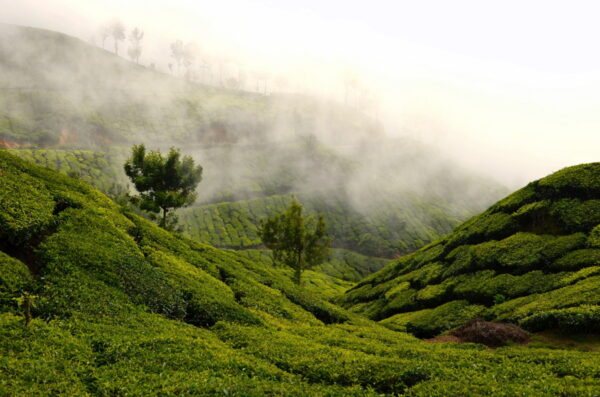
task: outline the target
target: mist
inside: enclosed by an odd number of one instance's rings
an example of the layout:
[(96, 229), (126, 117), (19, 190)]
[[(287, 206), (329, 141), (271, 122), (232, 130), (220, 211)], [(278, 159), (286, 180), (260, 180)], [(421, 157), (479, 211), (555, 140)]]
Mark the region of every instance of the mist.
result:
[[(578, 2), (568, 5), (558, 2), (505, 2), (500, 6), (483, 5), (472, 1), (459, 1), (451, 6), (439, 1), (426, 1), (417, 5), (406, 2), (316, 2), (226, 1), (222, 2), (154, 1), (137, 2), (52, 0), (43, 2), (27, 0), (16, 3), (2, 0), (2, 22), (48, 28), (64, 32), (98, 44), (98, 28), (116, 17), (129, 29), (137, 26), (145, 32), (141, 63), (166, 71), (170, 62), (169, 43), (177, 39), (198, 44), (200, 57), (226, 60), (230, 65), (241, 64), (247, 71), (260, 71), (286, 82), (277, 88), (270, 81), (265, 91), (299, 92), (341, 102), (348, 101), (343, 83), (350, 80), (369, 99), (357, 104), (379, 118), (390, 136), (408, 136), (435, 145), (466, 165), (487, 173), (512, 188), (565, 166), (597, 160), (595, 149), (600, 142), (598, 107), (600, 103), (600, 58), (593, 49), (599, 28), (592, 18), (598, 11), (594, 2)], [(255, 82), (246, 81), (244, 89), (255, 90)]]

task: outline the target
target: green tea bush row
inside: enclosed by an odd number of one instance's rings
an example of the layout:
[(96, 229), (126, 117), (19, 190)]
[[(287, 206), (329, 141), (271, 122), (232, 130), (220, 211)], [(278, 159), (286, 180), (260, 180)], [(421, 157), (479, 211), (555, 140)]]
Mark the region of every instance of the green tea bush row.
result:
[(516, 321), (537, 314), (544, 315), (547, 311), (599, 304), (598, 295), (592, 287), (600, 265), (600, 251), (597, 237), (600, 220), (600, 179), (600, 163), (592, 163), (568, 168), (539, 181), (533, 182), (498, 203), (480, 215), (472, 218), (458, 227), (453, 233), (417, 251), (389, 264), (380, 271), (364, 279), (338, 300), (345, 307), (374, 319), (381, 320), (391, 317), (399, 319), (399, 327), (406, 327), (406, 318), (414, 319), (411, 313), (438, 308), (452, 301), (465, 301), (472, 305), (486, 306), (485, 316), (490, 319)]

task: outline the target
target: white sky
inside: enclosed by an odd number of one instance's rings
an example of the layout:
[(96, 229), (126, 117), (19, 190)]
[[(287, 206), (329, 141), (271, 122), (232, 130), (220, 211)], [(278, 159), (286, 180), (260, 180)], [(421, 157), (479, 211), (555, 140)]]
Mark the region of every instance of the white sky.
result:
[(600, 159), (600, 1), (496, 1), (474, 0), (432, 1), (248, 0), (193, 1), (173, 0), (118, 1), (114, 0), (0, 0), (0, 21), (54, 29), (88, 39), (99, 24), (118, 16), (128, 27), (139, 26), (146, 31), (146, 41), (149, 46), (144, 55), (146, 62), (168, 56), (168, 43), (176, 38), (195, 40), (204, 51), (238, 57), (259, 66), (268, 65), (272, 70), (311, 75), (311, 70), (324, 69), (330, 78), (341, 70), (353, 70), (382, 97), (385, 109), (395, 119), (387, 133), (394, 134), (397, 126), (422, 131), (421, 137), (454, 153), (464, 162), (490, 173), (511, 186), (516, 186), (565, 166)]

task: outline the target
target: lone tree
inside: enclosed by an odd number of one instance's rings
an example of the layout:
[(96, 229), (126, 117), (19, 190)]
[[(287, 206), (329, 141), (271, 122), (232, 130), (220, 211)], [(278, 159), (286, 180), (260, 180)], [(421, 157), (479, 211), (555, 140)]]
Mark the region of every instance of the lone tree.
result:
[(110, 23), (109, 28), (110, 34), (112, 37), (114, 41), (114, 46), (115, 52), (118, 56), (118, 51), (119, 41), (121, 41), (125, 39), (125, 28), (123, 24), (123, 23), (118, 20), (115, 19)]
[(142, 51), (142, 40), (144, 36), (144, 32), (136, 27), (131, 31), (129, 35), (129, 39), (130, 45), (127, 52), (131, 60), (137, 64), (139, 64), (139, 59), (141, 55)]
[(171, 43), (170, 47), (171, 49), (171, 57), (175, 60), (177, 67), (177, 71), (179, 74), (180, 69), (185, 57), (185, 47), (182, 41), (180, 40), (176, 40), (175, 42)]
[(124, 164), (125, 172), (129, 177), (140, 194), (135, 200), (141, 209), (156, 213), (163, 212), (158, 225), (167, 229), (167, 215), (170, 210), (190, 205), (195, 201), (197, 195), (195, 190), (202, 177), (202, 167), (194, 165), (194, 160), (189, 156), (181, 157), (179, 149), (171, 148), (166, 158), (158, 151), (151, 151), (147, 153), (144, 144), (132, 146), (132, 155)]
[(111, 36), (111, 32), (110, 27), (109, 25), (104, 25), (99, 28), (99, 34), (101, 38), (102, 42), (102, 47), (104, 50), (105, 46), (105, 43), (107, 38)]
[(264, 244), (273, 251), (273, 255), (276, 262), (282, 263), (294, 269), (294, 282), (300, 286), (302, 272), (323, 262), (328, 252), (330, 240), (326, 233), (326, 227), (322, 214), (316, 218), (312, 217), (304, 218), (302, 214), (303, 208), (294, 198), (289, 208), (285, 212), (271, 216), (261, 223), (259, 235)]

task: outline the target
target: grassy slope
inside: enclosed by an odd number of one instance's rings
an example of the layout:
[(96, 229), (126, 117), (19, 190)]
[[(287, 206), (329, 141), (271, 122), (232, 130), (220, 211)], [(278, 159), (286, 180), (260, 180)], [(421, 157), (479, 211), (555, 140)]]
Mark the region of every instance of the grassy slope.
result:
[[(478, 346), (429, 345), (348, 312), (294, 286), (284, 274), (264, 264), (169, 233), (136, 216), (122, 211), (118, 206), (85, 183), (33, 165), (0, 150), (0, 395), (237, 395), (242, 396), (283, 395), (369, 395), (407, 393), (414, 396), (483, 395), (592, 395), (600, 392), (600, 358), (599, 354), (513, 347), (490, 351)], [(27, 329), (12, 299), (26, 289), (38, 296), (32, 324)]]
[(432, 336), (477, 316), (498, 320), (515, 322), (532, 331), (557, 328), (570, 332), (600, 332), (600, 178), (600, 162), (567, 168), (526, 186), (465, 223), (443, 239), (397, 261), (365, 279), (343, 297), (343, 305), (396, 329), (408, 330), (420, 336)]

